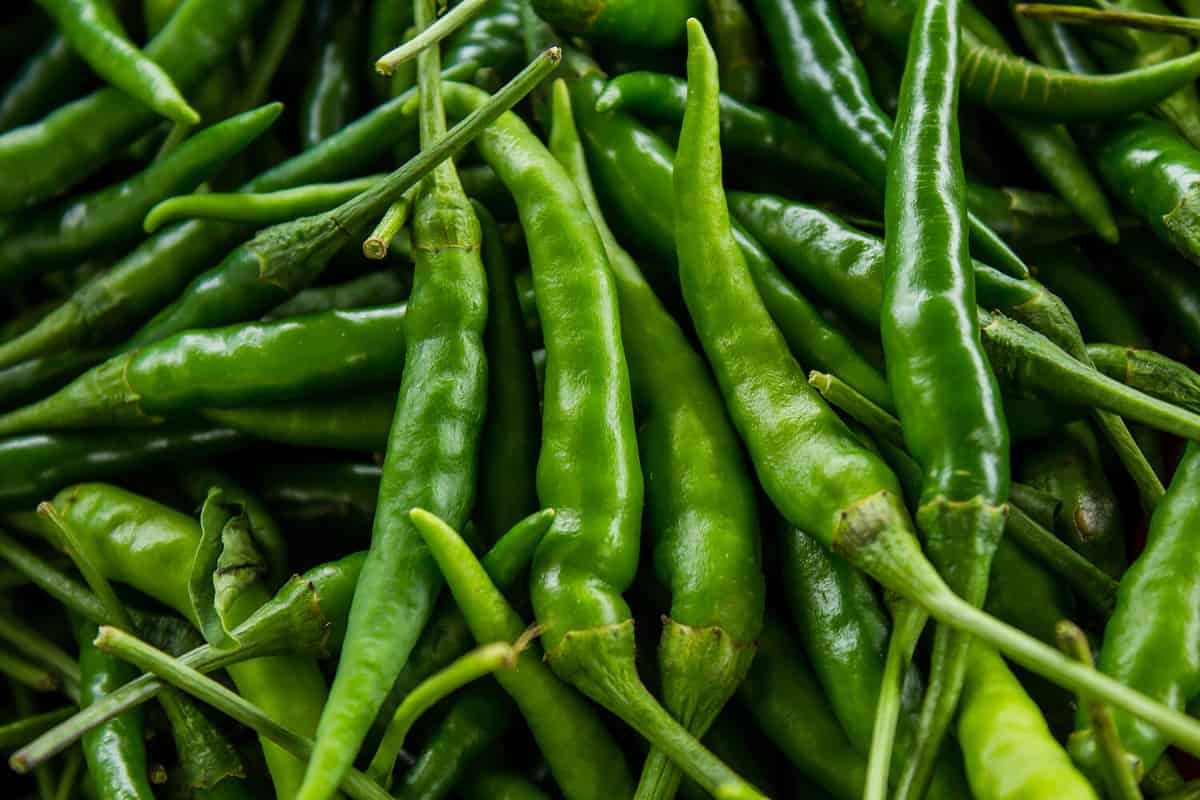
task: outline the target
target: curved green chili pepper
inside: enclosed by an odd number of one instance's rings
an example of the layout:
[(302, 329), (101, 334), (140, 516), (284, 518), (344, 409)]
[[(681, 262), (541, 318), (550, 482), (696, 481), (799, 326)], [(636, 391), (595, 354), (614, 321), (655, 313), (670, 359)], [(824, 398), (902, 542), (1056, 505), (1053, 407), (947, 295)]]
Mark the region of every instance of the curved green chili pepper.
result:
[[(603, 217), (588, 174), (566, 84), (559, 81), (553, 89), (550, 150), (572, 177), (602, 240), (615, 283), (621, 314), (622, 339), (628, 367), (643, 467), (650, 529), (657, 532), (654, 558), (656, 578), (671, 591), (672, 602), (659, 645), (659, 667), (663, 704), (692, 734), (700, 738), (748, 671), (762, 619), (765, 589), (759, 554), (757, 509), (752, 483), (719, 394), (703, 362), (656, 296), (631, 256), (620, 247)], [(671, 797), (682, 775), (661, 750), (652, 746), (635, 798)], [(721, 553), (719, 562), (697, 557), (698, 553)]]
[(1172, 732), (1172, 737), (1200, 751), (1200, 728), (1192, 719), (1071, 661), (1058, 652), (979, 611), (950, 592), (920, 551), (900, 499), (898, 482), (882, 460), (864, 448), (808, 385), (767, 316), (731, 235), (720, 177), (718, 91), (714, 58), (698, 23), (689, 23), (689, 42), (697, 88), (689, 97), (676, 167), (676, 236), (685, 299), (735, 425), (740, 432), (766, 492), (789, 522), (809, 532), (893, 591), (925, 608), (937, 620), (997, 647), (1019, 663), (1065, 687), (1084, 690)]
[[(0, 174), (7, 176), (0, 189), (0, 213), (6, 213), (44, 201), (77, 185), (118, 154), (120, 147), (150, 129), (158, 119), (153, 112), (116, 88), (106, 88), (61, 107), (44, 119), (0, 136)], [(227, 55), (242, 32), (248, 29), (256, 13), (265, 5), (264, 0), (186, 0), (164, 29), (145, 47), (144, 54), (164, 69), (183, 91), (199, 82)]]
[[(891, 144), (893, 124), (873, 100), (866, 72), (852, 47), (831, 0), (795, 4), (782, 0), (756, 0), (756, 7), (763, 20), (769, 43), (780, 67), (784, 86), (792, 100), (806, 116), (819, 135), (873, 186), (881, 192), (886, 182), (888, 150)], [(1008, 246), (972, 215), (969, 219), (972, 243), (977, 257), (1012, 275), (1023, 277), (1028, 276), (1028, 268)]]
[(0, 245), (0, 283), (10, 284), (73, 263), (98, 249), (119, 246), (138, 240), (140, 219), (155, 203), (167, 196), (192, 189), (237, 153), (242, 151), (273, 123), (282, 110), (282, 103), (273, 103), (216, 124), (195, 135), (133, 177), (98, 191), (43, 209), (34, 210), (8, 219), (3, 224), (5, 234)]
[[(980, 343), (974, 280), (965, 233), (965, 179), (958, 146), (957, 95), (960, 2), (956, 0), (921, 0), (913, 24), (889, 160), (885, 211), (884, 282), (880, 324), (888, 375), (906, 445), (924, 472), (916, 516), (928, 555), (958, 596), (977, 607), (984, 603), (992, 558), (1004, 528), (1010, 473), (1009, 437), (999, 387)], [(929, 680), (915, 742), (898, 782), (897, 797), (923, 797), (941, 740), (950, 727), (965, 673), (969, 638), (940, 625), (935, 633)]]
[[(785, 166), (804, 176), (815, 192), (875, 209), (880, 205), (879, 193), (827, 147), (806, 125), (764, 108), (750, 105), (723, 93), (720, 98), (722, 138), (732, 152), (759, 160), (764, 167), (776, 168)], [(621, 110), (643, 116), (653, 122), (677, 123), (682, 119), (686, 101), (686, 82), (674, 76), (651, 72), (631, 72), (618, 75), (607, 82), (595, 105), (598, 112)]]
[(303, 218), (266, 229), (248, 243), (235, 249), (217, 266), (195, 278), (178, 299), (143, 326), (125, 345), (126, 349), (141, 346), (186, 329), (211, 327), (254, 318), (307, 286), (322, 271), (335, 253), (382, 213), (400, 195), (447, 158), (469, 143), (496, 116), (514, 105), (556, 67), (561, 54), (556, 48), (542, 54), (489, 100), (381, 182), (325, 214)]
[(537, 382), (525, 332), (525, 324), (510, 266), (499, 231), (492, 216), (482, 205), (472, 202), (481, 226), (482, 258), (488, 284), (488, 321), (483, 333), (489, 368), (487, 410), (480, 446), (480, 476), (474, 516), (486, 542), (494, 542), (499, 535), (537, 507), (536, 474), (539, 428)]
[(312, 51), (313, 68), (300, 100), (300, 145), (305, 148), (314, 146), (344, 127), (347, 122), (357, 116), (359, 64), (358, 60), (363, 38), (361, 4), (322, 0), (312, 12), (313, 29), (317, 36)]
[[(405, 360), (405, 333), (409, 317), (406, 304), (354, 311), (332, 311), (273, 322), (243, 324), (220, 329), (185, 332), (109, 359), (50, 397), (0, 417), (0, 435), (68, 427), (151, 424), (161, 421), (161, 415), (210, 407), (229, 407), (302, 398), (328, 387), (395, 386)], [(293, 369), (280, 369), (279, 364), (291, 364)]]
[(1103, 343), (1088, 344), (1089, 355), (1099, 370), (1114, 379), (1178, 406), (1200, 412), (1200, 376), (1187, 365), (1148, 349)]
[(983, 800), (1050, 800), (1055, 797), (1075, 800), (1098, 800), (1098, 795), (1087, 781), (1072, 765), (1066, 753), (1051, 734), (1041, 713), (997, 654), (982, 644), (972, 644), (958, 719), (958, 736), (962, 747), (967, 774), (974, 796)]
[(199, 413), (206, 419), (257, 439), (294, 445), (366, 452), (383, 452), (386, 448), (395, 410), (395, 386), (391, 389), (367, 393), (354, 393), (346, 398), (320, 398), (235, 408), (204, 408)]
[[(516, 701), (564, 795), (571, 800), (606, 797), (618, 792), (623, 798), (632, 792), (633, 783), (623, 755), (592, 707), (546, 667), (536, 646), (521, 652), (517, 669), (496, 673), (495, 678)], [(518, 639), (525, 633), (526, 624), (498, 590), (466, 544), (456, 532), (435, 516), (416, 508), (410, 515), (422, 538), (430, 548), (477, 642)]]
[(166, 71), (131, 43), (120, 21), (108, 0), (38, 0), (39, 5), (53, 16), (61, 32), (84, 61), (111, 85), (127, 93), (159, 114), (182, 125), (194, 125), (200, 121), (200, 116), (186, 101)]
[[(413, 506), (429, 507), (456, 526), (465, 523), (474, 499), (478, 449), (486, 402), (487, 366), (482, 337), (487, 317), (487, 287), (480, 255), (480, 227), (460, 184), (452, 161), (438, 162), (417, 197), (414, 219), (415, 278), (405, 325), (405, 364), (385, 459), (383, 480), (368, 558), (359, 581), (334, 684), (316, 736), (316, 745), (298, 799), (321, 800), (330, 796), (353, 759), (374, 718), (430, 616), (440, 583), (436, 566), (406, 515)], [(437, 143), (446, 140), (438, 49), (424, 51), (418, 60), (422, 155), (432, 154)], [(558, 60), (553, 52), (521, 74), (529, 77), (510, 96), (513, 104)], [(415, 11), (418, 26), (429, 27), (434, 15), (432, 0), (418, 0)], [(471, 115), (483, 124), (498, 115)], [(502, 110), (493, 99), (486, 104)]]
[(40, 50), (29, 58), (19, 72), (6, 86), (0, 98), (0, 132), (33, 122), (59, 106), (74, 99), (91, 84), (91, 78), (69, 42), (61, 33), (54, 33)]
[(645, 3), (638, 0), (533, 0), (532, 7), (546, 22), (565, 33), (603, 41), (650, 48), (660, 48), (672, 45), (680, 40), (686, 19), (699, 15), (703, 6), (701, 0), (662, 0), (652, 3)]

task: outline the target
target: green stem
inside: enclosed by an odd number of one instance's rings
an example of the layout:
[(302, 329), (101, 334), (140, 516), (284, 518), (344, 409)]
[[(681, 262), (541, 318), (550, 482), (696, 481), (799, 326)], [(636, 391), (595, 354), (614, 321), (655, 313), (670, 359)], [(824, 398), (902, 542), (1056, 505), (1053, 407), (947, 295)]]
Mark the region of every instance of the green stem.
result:
[[(112, 627), (102, 626), (94, 643), (98, 648), (158, 676), (168, 683), (210, 705), (263, 736), (301, 760), (306, 760), (311, 755), (313, 744), (312, 740), (294, 732), (274, 721), (259, 708), (219, 683), (131, 635)], [(342, 783), (342, 787), (353, 800), (391, 800), (389, 795), (359, 771), (350, 769)]]
[(396, 762), (409, 731), (418, 718), (437, 702), (469, 683), (503, 669), (513, 669), (524, 642), (513, 644), (495, 643), (479, 647), (462, 656), (415, 687), (396, 710), (383, 739), (367, 770), (367, 777), (386, 787), (390, 785)]
[(363, 243), (362, 248), (364, 256), (373, 260), (382, 260), (387, 256), (389, 245), (406, 223), (409, 218), (416, 193), (415, 187), (408, 191), (391, 205), (371, 233)]
[(17, 570), (33, 583), (70, 610), (98, 624), (103, 624), (106, 616), (104, 605), (94, 594), (52, 566), (32, 551), (7, 534), (0, 532), (0, 557), (4, 558)]
[(464, 0), (446, 14), (412, 38), (380, 57), (375, 64), (377, 71), (383, 75), (391, 75), (399, 65), (414, 58), (422, 51), (444, 39), (468, 21), (486, 4), (489, 0)]
[(897, 418), (889, 412), (872, 401), (836, 376), (814, 370), (809, 373), (808, 382), (832, 405), (853, 417), (876, 435), (898, 447), (905, 447), (901, 426)]
[(58, 531), (60, 540), (66, 547), (67, 552), (91, 589), (99, 600), (105, 611), (106, 623), (117, 625), (127, 630), (133, 630), (133, 625), (128, 613), (120, 601), (108, 579), (92, 560), (91, 556), (74, 530), (58, 513), (50, 502), (43, 502), (38, 507), (38, 513), (50, 521)]
[(902, 601), (897, 607), (879, 692), (863, 795), (864, 800), (887, 800), (888, 781), (901, 705), (902, 686), (906, 669), (911, 662), (916, 645), (927, 621), (927, 614), (915, 605)]
[(79, 703), (80, 674), (77, 662), (58, 646), (44, 637), (36, 631), (19, 622), (7, 613), (0, 613), (0, 639), (8, 642), (20, 652), (32, 660), (49, 668), (60, 680), (64, 691), (73, 702)]
[(72, 707), (64, 707), (55, 710), (22, 718), (4, 725), (0, 727), (0, 750), (6, 750), (16, 746), (22, 745), (76, 713), (76, 709)]
[(52, 691), (58, 687), (59, 682), (54, 673), (43, 667), (32, 663), (6, 650), (0, 649), (0, 674), (22, 685), (39, 692)]
[(1139, 12), (1089, 8), (1081, 6), (1036, 3), (1028, 4), (1021, 3), (1013, 7), (1016, 13), (1028, 18), (1077, 25), (1118, 27), (1153, 32), (1186, 35), (1200, 39), (1200, 20), (1189, 17)]

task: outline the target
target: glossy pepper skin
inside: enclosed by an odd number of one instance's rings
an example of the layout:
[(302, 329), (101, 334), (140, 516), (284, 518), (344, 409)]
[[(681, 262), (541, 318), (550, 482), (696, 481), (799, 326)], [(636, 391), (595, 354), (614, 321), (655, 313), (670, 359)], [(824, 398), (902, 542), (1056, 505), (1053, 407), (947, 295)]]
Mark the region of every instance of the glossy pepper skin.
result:
[(957, 730), (973, 795), (981, 800), (1046, 800), (1065, 798), (1073, 800), (1098, 800), (1098, 794), (1072, 764), (1070, 758), (1050, 732), (1039, 710), (999, 656), (984, 645), (973, 644), (970, 651), (958, 720)]
[[(128, 584), (170, 606), (193, 622), (197, 622), (188, 590), (188, 578), (201, 531), (194, 519), (138, 495), (104, 484), (80, 484), (61, 491), (53, 501), (56, 510), (82, 540), (87, 542), (102, 573), (111, 580)], [(241, 693), (284, 725), (311, 735), (325, 700), (325, 685), (315, 661), (306, 657), (278, 656), (231, 666), (230, 673)], [(303, 765), (277, 746), (264, 742), (264, 749), (278, 793), (290, 796), (298, 787)], [(271, 597), (262, 585), (243, 592), (228, 613), (234, 625), (250, 616)]]
[[(104, 88), (60, 108), (38, 122), (18, 128), (0, 136), (0, 174), (7, 176), (0, 189), (0, 214), (42, 202), (78, 184), (118, 154), (121, 147), (151, 128), (159, 119), (152, 111), (116, 88)], [(227, 54), (243, 31), (247, 30), (257, 12), (266, 5), (262, 0), (186, 0), (159, 34), (145, 47), (144, 54), (160, 66), (185, 91), (206, 76)]]
[(665, 0), (649, 3), (638, 0), (533, 0), (533, 9), (553, 27), (565, 33), (608, 42), (658, 49), (679, 42), (686, 19), (699, 15), (702, 8), (702, 0)]
[[(683, 331), (665, 309), (632, 257), (621, 247), (605, 221), (591, 183), (566, 84), (560, 81), (554, 84), (549, 148), (573, 179), (604, 243), (621, 311), (622, 338), (629, 371), (645, 486), (648, 529), (654, 532), (654, 563), (657, 580), (670, 590), (672, 602), (659, 646), (659, 675), (664, 706), (694, 735), (702, 736), (748, 671), (763, 617), (765, 586), (760, 563), (757, 508), (753, 484), (720, 396), (701, 357), (691, 347)], [(639, 782), (637, 798), (672, 797), (682, 775), (661, 750), (652, 747)]]
[[(475, 497), (478, 453), (487, 395), (487, 362), (482, 336), (487, 318), (487, 284), (480, 256), (480, 226), (450, 160), (436, 166), (418, 193), (413, 224), (415, 267), (414, 284), (405, 325), (406, 354), (387, 452), (368, 558), (358, 584), (338, 669), (299, 798), (313, 800), (331, 797), (353, 758), (432, 611), (441, 582), (436, 566), (407, 515), (410, 509), (423, 506), (458, 527), (467, 520)], [(439, 51), (433, 47), (419, 57), (420, 131), (423, 149), (445, 135)], [(422, 0), (415, 8), (417, 24), (423, 27), (433, 22), (433, 7)]]
[[(959, 596), (978, 607), (985, 601), (991, 561), (1003, 531), (1010, 476), (1008, 432), (998, 385), (981, 345), (973, 272), (966, 241), (965, 180), (959, 149), (957, 90), (960, 0), (921, 0), (913, 23), (889, 159), (885, 210), (884, 281), (880, 327), (889, 378), (905, 442), (925, 474), (916, 515), (929, 557)], [(935, 635), (930, 674), (915, 746), (900, 777), (899, 797), (922, 797), (938, 748), (951, 723), (964, 675), (969, 639), (940, 625)]]
[(448, 66), (474, 62), (479, 67), (473, 82), (484, 80), (488, 82), (509, 80), (525, 63), (520, 17), (520, 0), (491, 0), (470, 20), (446, 39), (443, 61)]
[[(148, 778), (143, 715), (140, 708), (134, 708), (84, 734), (82, 745), (89, 773), (101, 797), (119, 798), (123, 800), (153, 800), (154, 794)], [(137, 676), (137, 670), (130, 665), (97, 649), (93, 643), (97, 629), (97, 624), (76, 618), (73, 622), (80, 651), (80, 699), (83, 707), (91, 705)]]
[[(1097, 660), (1097, 668), (1169, 706), (1182, 709), (1200, 690), (1200, 644), (1196, 640), (1200, 588), (1198, 554), (1189, 535), (1200, 517), (1196, 488), (1200, 483), (1200, 447), (1190, 442), (1164, 497), (1151, 517), (1146, 548), (1121, 578), (1116, 607), (1106, 626), (1102, 645)], [(1154, 764), (1165, 750), (1167, 742), (1158, 730), (1115, 708), (1112, 712), (1124, 748), (1146, 768)], [(1079, 731), (1071, 739), (1071, 753), (1090, 773), (1098, 770), (1100, 755), (1090, 731)]]
[(364, 16), (360, 2), (344, 3), (322, 0), (313, 11), (316, 36), (314, 66), (301, 99), (299, 119), (301, 146), (307, 148), (314, 146), (343, 128), (358, 113), (359, 59), (363, 41), (362, 21)]
[[(780, 68), (785, 89), (792, 100), (806, 116), (819, 135), (874, 187), (881, 191), (886, 184), (888, 151), (891, 145), (893, 123), (874, 100), (866, 72), (852, 46), (832, 0), (798, 3), (781, 0), (756, 0), (755, 4)], [(1010, 274), (1025, 277), (1029, 270), (1007, 245), (975, 218), (970, 217), (972, 243), (977, 257)]]

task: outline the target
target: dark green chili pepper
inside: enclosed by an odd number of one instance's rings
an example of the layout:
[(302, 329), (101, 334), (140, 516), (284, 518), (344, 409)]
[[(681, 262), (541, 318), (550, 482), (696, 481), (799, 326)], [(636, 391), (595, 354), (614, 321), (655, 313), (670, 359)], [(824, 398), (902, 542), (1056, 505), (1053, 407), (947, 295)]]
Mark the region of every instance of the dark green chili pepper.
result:
[(1051, 440), (1024, 457), (1018, 474), (1024, 482), (1053, 494), (1062, 500), (1056, 526), (1060, 536), (1093, 563), (1115, 578), (1119, 578), (1127, 566), (1125, 531), (1116, 495), (1103, 471), (1098, 442), (1090, 427), (1082, 422), (1066, 426)]
[[(1131, 232), (1125, 236), (1120, 246), (1120, 255), (1135, 272), (1136, 278), (1129, 277), (1132, 284), (1143, 288), (1153, 305), (1167, 318), (1170, 329), (1193, 348), (1200, 348), (1200, 282), (1196, 278), (1194, 265), (1184, 262), (1175, 254), (1148, 235)], [(1117, 274), (1113, 276), (1119, 286), (1126, 286), (1125, 276)]]
[(142, 217), (160, 200), (173, 194), (189, 191), (251, 143), (276, 119), (282, 110), (282, 104), (274, 103), (219, 123), (195, 135), (133, 177), (104, 189), (43, 209), (39, 209), (12, 217), (3, 223), (5, 234), (0, 245), (0, 283), (11, 284), (75, 262), (99, 249), (116, 248), (138, 239)]
[(363, 228), (380, 217), (390, 204), (438, 164), (460, 150), (500, 113), (513, 106), (558, 64), (559, 52), (549, 49), (464, 120), (378, 184), (327, 213), (267, 228), (248, 243), (232, 251), (220, 264), (195, 278), (172, 305), (161, 311), (125, 344), (126, 349), (152, 343), (167, 335), (191, 328), (206, 328), (253, 318), (305, 288), (347, 242), (359, 237)]
[(235, 450), (246, 444), (246, 437), (228, 428), (166, 427), (160, 429), (141, 431), (103, 431), (80, 433), (40, 434), (0, 440), (0, 507), (7, 509), (27, 509), (69, 484), (83, 480), (114, 479), (142, 469), (197, 460)]
[(968, 181), (967, 189), (968, 205), (977, 216), (1004, 238), (1021, 246), (1049, 244), (1086, 235), (1090, 229), (1075, 213), (1068, 204), (1057, 196), (1024, 189), (1009, 187), (996, 188)]
[(40, 358), (34, 358), (0, 370), (0, 407), (11, 407), (43, 398), (61, 388), (76, 377), (105, 359), (106, 353), (98, 351), (69, 351), (61, 354)]
[(375, 514), (381, 472), (381, 468), (374, 464), (352, 462), (286, 463), (281, 462), (258, 466), (247, 477), (260, 497), (284, 520), (321, 516), (327, 513), (339, 514), (356, 513), (368, 519)]
[(535, 785), (518, 774), (493, 770), (467, 776), (456, 788), (457, 793), (466, 800), (550, 800), (549, 796)]
[(313, 287), (299, 293), (284, 303), (271, 310), (264, 319), (281, 319), (325, 311), (358, 309), (398, 303), (406, 299), (411, 289), (411, 276), (388, 269), (383, 269), (334, 285)]
[[(884, 279), (880, 324), (889, 380), (907, 448), (924, 471), (916, 518), (929, 557), (955, 593), (972, 605), (983, 606), (992, 559), (1004, 527), (1010, 477), (1009, 437), (999, 387), (980, 344), (974, 278), (965, 233), (965, 179), (958, 145), (957, 94), (960, 2), (956, 0), (922, 0), (913, 23), (889, 159), (885, 210)], [(962, 687), (970, 639), (941, 625), (935, 632), (928, 685), (915, 740), (899, 779), (898, 798), (923, 797), (939, 747), (950, 726)]]
[(730, 96), (744, 102), (754, 102), (762, 91), (764, 64), (759, 52), (759, 44), (754, 22), (740, 0), (708, 0), (707, 4), (720, 64), (721, 83)]
[(372, 0), (367, 27), (367, 64), (371, 80), (371, 86), (377, 101), (385, 101), (393, 97), (390, 79), (377, 73), (374, 67), (374, 62), (378, 55), (385, 52), (403, 40), (405, 32), (412, 24), (413, 16), (412, 3), (389, 0)]
[(1030, 251), (1030, 258), (1036, 265), (1039, 279), (1066, 302), (1088, 342), (1098, 341), (1134, 347), (1142, 347), (1149, 344), (1149, 339), (1138, 318), (1129, 307), (1126, 297), (1109, 284), (1097, 271), (1091, 261), (1083, 251), (1075, 247), (1045, 247)]
[(1058, 621), (1069, 617), (1074, 606), (1072, 595), (1052, 572), (1014, 542), (1003, 539), (994, 558), (985, 608), (988, 612), (1047, 643), (1054, 642), (1054, 628)]
[(38, 0), (39, 5), (53, 16), (61, 32), (84, 61), (109, 84), (141, 102), (157, 113), (183, 125), (194, 125), (200, 121), (200, 116), (186, 101), (166, 70), (132, 44), (113, 8), (107, 0)]
[(108, 425), (152, 424), (161, 421), (161, 415), (214, 407), (234, 407), (304, 398), (327, 387), (395, 386), (405, 359), (405, 330), (409, 324), (406, 304), (353, 311), (331, 311), (272, 322), (242, 324), (219, 329), (185, 332), (109, 359), (50, 397), (0, 417), (0, 430), (5, 435), (31, 430)]
[(703, 8), (702, 0), (663, 0), (653, 3), (644, 3), (634, 0), (533, 0), (532, 8), (554, 28), (568, 34), (609, 42), (649, 48), (661, 48), (677, 43), (683, 35), (684, 23), (688, 18), (698, 16)]
[[(633, 785), (624, 756), (592, 706), (558, 678), (543, 663), (541, 651), (534, 644), (520, 654), (516, 669), (497, 672), (494, 677), (516, 702), (531, 729), (541, 751), (565, 796), (570, 799), (599, 798), (618, 793), (623, 797), (631, 794)], [(425, 511), (415, 510), (410, 514), (425, 543), (429, 546), (476, 641), (483, 642), (520, 639), (527, 626), (495, 586), (462, 538), (441, 520)]]
[[(750, 105), (723, 93), (720, 100), (722, 139), (733, 153), (754, 159), (762, 167), (776, 168), (785, 167), (804, 177), (812, 191), (870, 209), (879, 208), (880, 194), (827, 147), (806, 125), (764, 108)], [(653, 122), (678, 124), (683, 115), (686, 99), (686, 82), (674, 76), (650, 72), (632, 72), (616, 76), (606, 84), (596, 103), (596, 111), (622, 110), (642, 116)]]
[(1200, 751), (1200, 732), (1194, 721), (1068, 659), (1060, 653), (981, 612), (951, 593), (920, 551), (900, 499), (897, 479), (880, 459), (865, 448), (808, 385), (768, 317), (732, 238), (720, 175), (718, 90), (714, 57), (698, 23), (689, 23), (689, 61), (696, 89), (691, 88), (676, 163), (676, 239), (685, 299), (733, 420), (748, 449), (764, 489), (788, 521), (810, 533), (895, 592), (922, 606), (937, 620), (1000, 648), (1017, 662), (1067, 688), (1080, 688), (1173, 732), (1173, 737)]
[[(873, 100), (866, 72), (853, 49), (831, 0), (794, 4), (780, 0), (756, 0), (756, 5), (781, 72), (785, 90), (831, 149), (839, 153), (878, 191), (882, 191), (886, 180), (888, 150), (892, 139), (892, 122)], [(972, 244), (977, 257), (1010, 274), (1025, 277), (1029, 270), (1004, 242), (972, 215), (970, 220)]]
[[(38, 122), (0, 135), (0, 172), (7, 177), (0, 189), (0, 214), (40, 203), (77, 185), (119, 153), (120, 147), (150, 129), (158, 119), (153, 112), (116, 88), (104, 88), (62, 107)], [(186, 91), (207, 75), (225, 57), (241, 33), (248, 29), (256, 13), (266, 4), (261, 0), (186, 0), (164, 29), (145, 47), (144, 54), (167, 72), (178, 87)]]
[(1000, 657), (984, 645), (972, 644), (963, 690), (957, 730), (973, 795), (981, 800), (1029, 800), (1059, 798), (1078, 800), (1099, 800), (1096, 791), (1071, 763), (1070, 758), (1050, 732), (1041, 713)]
[[(374, 519), (371, 546), (351, 611), (347, 636), (328, 704), (317, 733), (314, 752), (298, 797), (304, 800), (326, 800), (337, 787), (430, 616), (440, 585), (437, 567), (406, 514), (412, 507), (428, 507), (458, 527), (467, 520), (474, 499), (478, 451), (486, 402), (487, 366), (482, 337), (487, 318), (487, 284), (480, 257), (480, 225), (461, 187), (452, 161), (439, 160), (417, 196), (414, 218), (414, 286), (405, 323), (405, 365), (385, 459), (378, 511)], [(425, 50), (418, 59), (422, 156), (446, 138), (439, 50)], [(418, 27), (427, 28), (434, 18), (433, 0), (417, 0), (415, 14)], [(535, 77), (513, 93), (511, 105), (538, 82), (544, 72), (525, 70)], [(539, 61), (550, 68), (559, 60), (554, 52)], [(371, 216), (377, 217), (385, 204), (377, 204)]]
[(482, 256), (488, 287), (488, 316), (484, 339), (489, 369), (487, 411), (480, 446), (480, 470), (474, 516), (486, 542), (494, 542), (499, 535), (537, 507), (536, 468), (539, 437), (538, 388), (525, 332), (525, 325), (510, 266), (499, 231), (490, 213), (480, 204), (472, 203), (481, 226)]
[[(760, 565), (757, 511), (753, 485), (719, 394), (701, 357), (691, 348), (684, 333), (662, 305), (630, 255), (617, 242), (602, 215), (587, 169), (565, 82), (555, 82), (549, 148), (574, 181), (602, 240), (615, 283), (621, 314), (622, 340), (628, 366), (638, 434), (640, 458), (645, 474), (649, 529), (657, 532), (654, 548), (655, 577), (671, 591), (671, 605), (658, 650), (659, 674), (664, 707), (694, 735), (701, 737), (748, 671), (762, 620), (765, 588)], [(635, 797), (644, 798), (672, 797), (682, 774), (659, 748), (652, 746)], [(720, 552), (720, 559), (697, 557)]]
[[(1097, 661), (1098, 669), (1174, 708), (1182, 709), (1200, 690), (1200, 667), (1194, 633), (1197, 583), (1196, 550), (1191, 544), (1188, 532), (1194, 528), (1197, 509), (1195, 488), (1200, 477), (1200, 447), (1189, 443), (1166, 494), (1153, 513), (1145, 549), (1121, 579), (1116, 607), (1105, 629), (1104, 642)], [(1121, 740), (1127, 751), (1145, 766), (1155, 763), (1168, 744), (1161, 731), (1114, 707), (1113, 714)], [(1071, 749), (1076, 760), (1091, 772), (1097, 770), (1099, 757), (1093, 736), (1083, 731), (1072, 736)], [(1151, 627), (1146, 620), (1156, 620)]]
[(395, 409), (395, 386), (387, 390), (355, 394), (342, 399), (336, 397), (294, 401), (236, 408), (207, 408), (200, 411), (201, 415), (217, 424), (244, 433), (257, 439), (295, 445), (365, 452), (383, 452), (386, 447)]
[(479, 69), (473, 82), (479, 82), (483, 73), (487, 73), (489, 80), (506, 81), (519, 70), (524, 61), (524, 43), (521, 35), (520, 0), (489, 0), (475, 16), (447, 38), (443, 56), (444, 62), (448, 67), (470, 62), (477, 65)]
[(1200, 411), (1200, 376), (1185, 364), (1151, 350), (1103, 343), (1088, 344), (1088, 351), (1098, 369), (1114, 379), (1178, 406)]
[(357, 116), (359, 73), (359, 57), (363, 39), (361, 2), (346, 3), (322, 0), (311, 13), (316, 40), (311, 46), (313, 68), (300, 103), (300, 142), (302, 147), (312, 147), (343, 128), (346, 123)]
[[(233, 65), (227, 64), (224, 73), (230, 75), (232, 85), (222, 92), (220, 101), (229, 108), (229, 93), (237, 91), (237, 100), (230, 106), (235, 110), (240, 110), (260, 104), (267, 94), (268, 90), (296, 36), (304, 10), (304, 0), (282, 0), (273, 10), (270, 24), (259, 40), (250, 59), (243, 56), (240, 73), (234, 73)], [(216, 86), (222, 85), (226, 79), (220, 71), (212, 76), (200, 88), (201, 99)]]
[(74, 99), (92, 83), (87, 71), (66, 38), (56, 32), (47, 41), (44, 46), (27, 61), (19, 73), (8, 83), (0, 97), (0, 132), (36, 121), (56, 107)]
[[(134, 708), (90, 731), (83, 736), (82, 745), (89, 772), (102, 797), (114, 797), (132, 800), (152, 800), (154, 796), (147, 774), (147, 757), (144, 740), (145, 736), (142, 709)], [(80, 651), (81, 697), (82, 708), (91, 705), (137, 676), (137, 670), (128, 664), (97, 649), (93, 643), (97, 630), (97, 624), (76, 618), (74, 625)]]

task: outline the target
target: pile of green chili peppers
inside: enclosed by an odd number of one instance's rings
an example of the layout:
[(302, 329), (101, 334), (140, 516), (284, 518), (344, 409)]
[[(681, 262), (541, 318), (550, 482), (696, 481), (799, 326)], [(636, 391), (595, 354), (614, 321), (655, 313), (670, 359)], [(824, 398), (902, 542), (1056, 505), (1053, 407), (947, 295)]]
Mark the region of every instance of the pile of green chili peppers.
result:
[(0, 746), (10, 768), (7, 796), (45, 800), (387, 800), (624, 800), (814, 798), (845, 800), (1119, 800), (1200, 798), (1200, 591), (1200, 62), (1197, 0), (1116, 0), (1099, 6), (919, 0), (29, 0), (0, 8)]

